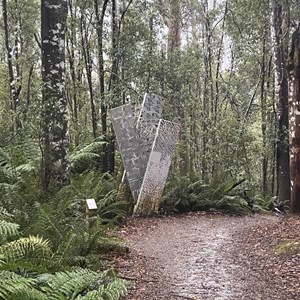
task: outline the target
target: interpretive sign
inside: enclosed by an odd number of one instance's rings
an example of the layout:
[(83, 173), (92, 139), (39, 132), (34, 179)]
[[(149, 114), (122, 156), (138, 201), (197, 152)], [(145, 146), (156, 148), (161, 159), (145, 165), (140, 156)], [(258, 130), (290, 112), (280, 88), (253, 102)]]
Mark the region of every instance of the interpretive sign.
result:
[(86, 199), (86, 203), (88, 211), (89, 210), (95, 210), (97, 209), (97, 205), (95, 201), (95, 199)]

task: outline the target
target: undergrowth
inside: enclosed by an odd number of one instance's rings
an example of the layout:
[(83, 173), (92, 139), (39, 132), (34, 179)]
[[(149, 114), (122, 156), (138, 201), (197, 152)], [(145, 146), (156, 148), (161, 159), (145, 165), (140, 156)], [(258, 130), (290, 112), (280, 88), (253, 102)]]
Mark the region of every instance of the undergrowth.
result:
[[(91, 154), (101, 143), (80, 150), (72, 156), (72, 170), (80, 170), (80, 174), (73, 171), (71, 184), (59, 190), (52, 189), (51, 194), (44, 194), (41, 189), (39, 170), (40, 157), (37, 152), (30, 158), (30, 151), (22, 157), (19, 152), (18, 147), (11, 152), (7, 152), (0, 148), (0, 299), (107, 299), (116, 300), (121, 298), (126, 292), (126, 282), (120, 279), (114, 270), (105, 270), (106, 263), (101, 259), (101, 254), (111, 251), (126, 251), (121, 241), (106, 234), (108, 228), (116, 225), (126, 214), (127, 204), (116, 197), (118, 185), (115, 179), (108, 174), (101, 174), (96, 170), (86, 169), (90, 164), (87, 160), (97, 158), (97, 154)], [(97, 210), (91, 214), (86, 212), (86, 202), (87, 198), (94, 198), (97, 204)]]
[(200, 180), (196, 178), (184, 177), (177, 177), (171, 179), (167, 184), (161, 205), (161, 211), (165, 213), (196, 211), (213, 211), (217, 210), (232, 214), (246, 214), (255, 211), (261, 211), (265, 210), (266, 203), (258, 197), (256, 198), (262, 201), (255, 201), (256, 199), (251, 193), (245, 185), (245, 180), (234, 180), (221, 182), (218, 180), (214, 181), (209, 184), (205, 184)]

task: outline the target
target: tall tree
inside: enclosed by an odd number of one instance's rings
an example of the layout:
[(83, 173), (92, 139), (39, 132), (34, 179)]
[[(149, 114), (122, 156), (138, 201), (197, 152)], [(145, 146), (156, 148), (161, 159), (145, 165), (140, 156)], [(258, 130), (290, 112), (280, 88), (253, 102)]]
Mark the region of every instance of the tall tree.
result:
[(285, 38), (288, 33), (289, 15), (287, 5), (283, 6), (278, 0), (272, 0), (272, 26), (271, 26), (273, 49), (274, 73), (274, 80), (275, 98), (277, 109), (277, 120), (278, 124), (277, 143), (277, 169), (278, 191), (278, 201), (290, 200), (290, 183), (289, 156), (288, 133), (288, 79), (286, 65), (287, 64), (288, 48)]
[(290, 137), (290, 168), (291, 188), (291, 192), (290, 211), (293, 213), (300, 213), (300, 24), (293, 34), (292, 39), (292, 43), (289, 60), (289, 71), (290, 69), (289, 78), (289, 115)]
[(90, 37), (91, 21), (87, 22), (87, 19), (85, 15), (86, 6), (86, 2), (84, 2), (82, 7), (81, 8), (81, 16), (80, 27), (81, 37), (82, 49), (85, 65), (87, 79), (88, 83), (88, 86), (90, 97), (91, 115), (93, 134), (94, 139), (98, 138), (97, 137), (97, 114), (96, 110), (95, 99), (92, 77), (93, 66), (91, 50), (90, 43), (89, 41)]
[[(108, 4), (109, 0), (104, 0), (102, 4), (102, 8), (99, 12), (99, 0), (94, 0), (94, 6), (96, 23), (97, 45), (98, 70), (99, 86), (100, 105), (101, 117), (101, 126), (102, 134), (106, 139), (107, 131), (107, 106), (105, 102), (105, 83), (104, 66), (103, 43), (104, 19)], [(102, 171), (107, 173), (108, 169), (108, 154), (107, 145), (104, 143), (102, 152), (101, 163)]]
[(15, 25), (14, 40), (14, 47), (12, 47), (10, 40), (10, 34), (8, 21), (8, 17), (7, 0), (2, 0), (2, 11), (4, 30), (5, 39), (5, 43), (7, 58), (7, 63), (10, 86), (11, 109), (15, 115), (14, 122), (15, 122), (14, 129), (18, 130), (22, 128), (22, 125), (20, 119), (17, 114), (17, 108), (20, 102), (19, 98), (21, 90), (20, 77), (21, 79), (20, 72), (20, 67), (17, 61), (14, 67), (13, 61), (18, 60), (19, 56), (19, 33), (20, 27), (19, 20), (17, 17), (18, 23), (17, 21)]
[(41, 19), (42, 55), (42, 80), (43, 84), (42, 93), (42, 119), (43, 143), (43, 167), (42, 182), (44, 190), (48, 192), (51, 181), (55, 181), (59, 188), (69, 183), (68, 137), (67, 104), (65, 89), (65, 36), (67, 12), (67, 0), (42, 0), (41, 5)]

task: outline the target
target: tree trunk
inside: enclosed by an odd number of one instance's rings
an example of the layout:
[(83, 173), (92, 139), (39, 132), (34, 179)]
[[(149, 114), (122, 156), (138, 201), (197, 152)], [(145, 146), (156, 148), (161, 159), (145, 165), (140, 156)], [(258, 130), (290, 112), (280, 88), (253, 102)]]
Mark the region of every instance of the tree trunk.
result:
[(267, 138), (266, 134), (267, 126), (267, 108), (265, 88), (266, 68), (266, 36), (265, 34), (263, 42), (263, 46), (262, 53), (263, 51), (262, 63), (261, 70), (262, 68), (261, 90), (260, 89), (261, 109), (261, 120), (262, 142), (262, 192), (264, 197), (266, 197), (267, 193), (267, 183), (268, 173), (267, 175), (268, 167), (268, 156), (266, 152), (267, 148)]
[(206, 0), (203, 3), (203, 46), (204, 52), (203, 56), (204, 62), (204, 79), (203, 102), (202, 137), (202, 180), (206, 183), (208, 180), (209, 166), (207, 157), (208, 155), (208, 148), (209, 136), (208, 132), (210, 128), (210, 118), (211, 108), (213, 108), (212, 98), (213, 96), (213, 86), (211, 64), (212, 66), (211, 43), (211, 26), (209, 17), (208, 13), (208, 1)]
[(77, 79), (75, 65), (75, 60), (76, 38), (76, 8), (73, 7), (73, 0), (68, 0), (68, 6), (70, 14), (70, 25), (68, 29), (67, 47), (69, 64), (71, 80), (72, 92), (71, 91), (72, 101), (73, 113), (72, 117), (74, 130), (75, 134), (74, 140), (75, 146), (79, 145), (78, 119), (78, 106), (77, 83)]
[(182, 27), (181, 23), (182, 23), (181, 19), (182, 15), (181, 10), (181, 0), (169, 0), (168, 3), (169, 1), (170, 16), (168, 20), (168, 53), (171, 53), (175, 51), (173, 50), (180, 49), (181, 47), (181, 35)]
[(297, 29), (293, 34), (292, 41), (292, 45), (290, 54), (289, 65), (290, 76), (289, 77), (289, 118), (290, 140), (290, 169), (291, 187), (291, 191), (290, 212), (295, 213), (300, 213), (300, 24)]
[[(94, 0), (94, 5), (96, 22), (96, 26), (98, 54), (98, 61), (99, 67), (98, 65), (99, 88), (100, 100), (101, 120), (101, 124), (102, 136), (106, 138), (107, 132), (107, 107), (105, 104), (105, 90), (104, 69), (103, 46), (103, 28), (104, 18), (107, 7), (109, 0), (104, 0), (102, 4), (102, 10), (100, 15), (99, 9), (99, 5), (98, 0)], [(102, 172), (108, 172), (108, 154), (107, 145), (104, 143), (102, 151), (101, 164)]]
[(91, 51), (89, 43), (89, 36), (88, 38), (89, 31), (84, 14), (84, 9), (81, 9), (81, 19), (80, 26), (81, 36), (82, 50), (84, 58), (85, 67), (87, 76), (88, 86), (90, 97), (91, 116), (92, 122), (92, 126), (93, 138), (96, 139), (97, 137), (97, 114), (95, 105), (93, 84), (92, 79), (92, 64)]
[[(278, 191), (278, 200), (281, 201), (290, 200), (290, 184), (288, 136), (288, 81), (286, 67), (286, 62), (288, 50), (284, 42), (284, 37), (282, 37), (288, 33), (288, 28), (283, 28), (282, 24), (288, 24), (288, 20), (284, 19), (283, 6), (274, 0), (272, 2), (272, 33), (274, 65), (274, 76), (275, 98), (277, 109), (277, 119), (278, 125), (277, 142), (277, 169)], [(285, 13), (285, 17), (287, 17), (287, 13)]]
[[(10, 37), (8, 20), (7, 7), (7, 0), (2, 0), (2, 13), (5, 39), (5, 43), (7, 59), (7, 63), (10, 86), (11, 109), (13, 112), (15, 116), (14, 117), (14, 124), (13, 128), (17, 131), (21, 129), (22, 128), (22, 124), (18, 116), (17, 115), (17, 105), (18, 107), (20, 101), (19, 96), (21, 89), (21, 84), (17, 89), (16, 82), (19, 81), (19, 77), (14, 74), (13, 59), (13, 50), (10, 44)], [(18, 58), (18, 51), (15, 51), (16, 58)], [(17, 39), (15, 36), (15, 41), (16, 43)], [(19, 73), (19, 68), (17, 68), (17, 69)]]
[[(111, 38), (112, 54), (112, 64), (110, 77), (108, 89), (111, 95), (111, 100), (113, 108), (116, 104), (117, 100), (120, 96), (118, 93), (118, 81), (119, 59), (118, 47), (119, 45), (119, 29), (117, 19), (117, 0), (112, 0), (112, 13), (111, 17), (112, 23), (112, 34)], [(111, 174), (114, 173), (115, 165), (115, 133), (111, 124), (111, 130), (110, 135), (108, 139), (107, 152), (108, 166), (108, 170)]]
[(65, 90), (65, 33), (67, 13), (67, 2), (63, 0), (42, 0), (41, 5), (41, 21), (42, 53), (42, 80), (43, 84), (42, 91), (42, 125), (44, 145), (43, 146), (43, 172), (42, 180), (43, 188), (45, 192), (49, 191), (50, 183), (54, 183), (59, 188), (69, 183), (69, 169), (68, 146), (68, 125), (67, 102)]

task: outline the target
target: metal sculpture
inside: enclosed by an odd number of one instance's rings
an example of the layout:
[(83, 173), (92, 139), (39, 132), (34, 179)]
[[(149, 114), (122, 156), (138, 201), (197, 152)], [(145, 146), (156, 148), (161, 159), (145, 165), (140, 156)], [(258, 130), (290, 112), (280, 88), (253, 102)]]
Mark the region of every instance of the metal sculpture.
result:
[(112, 121), (125, 169), (126, 175), (123, 179), (128, 182), (132, 194), (135, 201), (134, 216), (142, 216), (151, 214), (159, 208), (160, 197), (161, 198), (177, 140), (178, 140), (180, 127), (178, 124), (161, 119), (163, 104), (163, 98), (153, 94), (146, 94), (138, 117), (135, 118), (131, 104), (124, 105), (111, 110)]

